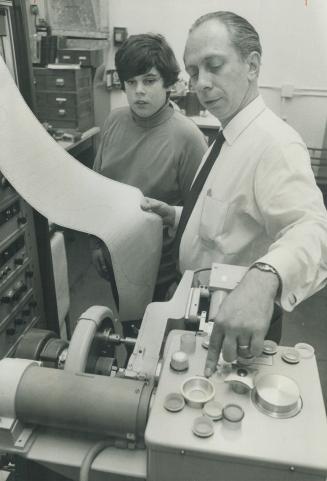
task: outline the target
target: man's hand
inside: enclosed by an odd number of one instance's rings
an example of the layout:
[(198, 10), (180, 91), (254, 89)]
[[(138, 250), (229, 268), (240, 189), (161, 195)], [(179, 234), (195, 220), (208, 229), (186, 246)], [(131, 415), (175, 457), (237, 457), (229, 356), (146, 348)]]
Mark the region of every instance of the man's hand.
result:
[(167, 204), (161, 201), (148, 197), (144, 197), (141, 202), (141, 209), (148, 212), (152, 212), (158, 215), (162, 218), (163, 224), (173, 228), (175, 221), (175, 211), (174, 207)]
[(208, 378), (215, 371), (221, 351), (225, 361), (231, 362), (244, 352), (256, 356), (262, 354), (264, 338), (269, 328), (274, 306), (274, 302), (279, 286), (279, 277), (273, 273), (267, 272), (266, 273), (254, 268), (249, 270), (240, 283), (224, 300), (215, 318), (209, 346), (205, 369), (205, 374)]

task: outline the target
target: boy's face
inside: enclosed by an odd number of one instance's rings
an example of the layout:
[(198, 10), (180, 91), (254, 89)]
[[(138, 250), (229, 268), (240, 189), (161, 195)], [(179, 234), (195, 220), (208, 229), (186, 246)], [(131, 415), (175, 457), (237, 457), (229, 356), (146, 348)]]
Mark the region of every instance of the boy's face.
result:
[(133, 77), (125, 81), (125, 90), (130, 108), (139, 116), (145, 118), (152, 116), (155, 113), (165, 104), (169, 88), (165, 88), (162, 77), (156, 68), (152, 67), (147, 73)]

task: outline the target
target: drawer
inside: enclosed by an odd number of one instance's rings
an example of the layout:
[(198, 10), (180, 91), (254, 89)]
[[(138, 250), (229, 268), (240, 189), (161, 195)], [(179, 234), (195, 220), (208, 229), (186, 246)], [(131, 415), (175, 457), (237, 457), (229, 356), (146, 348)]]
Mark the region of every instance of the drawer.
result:
[(66, 63), (79, 64), (83, 66), (90, 66), (95, 68), (103, 63), (103, 50), (99, 49), (94, 49), (66, 48), (64, 49), (59, 49), (57, 53), (59, 63)]
[(87, 89), (82, 89), (76, 93), (66, 92), (65, 91), (57, 92), (37, 91), (36, 94), (37, 110), (43, 110), (61, 108), (76, 108), (76, 104), (77, 105), (86, 101), (92, 102), (91, 91)]
[(91, 91), (92, 83), (91, 72), (89, 68), (74, 70), (76, 69), (38, 69), (34, 69), (35, 86), (37, 91), (47, 90), (58, 91), (76, 91), (83, 88), (90, 89)]
[(37, 110), (37, 114), (38, 118), (48, 118), (57, 119), (64, 118), (75, 119), (77, 116), (76, 107), (74, 106), (69, 107), (65, 106), (67, 107), (50, 108), (42, 109), (38, 108)]
[(63, 108), (55, 109), (38, 110), (37, 115), (38, 119), (42, 122), (47, 122), (56, 128), (61, 128), (78, 129), (82, 131), (86, 130), (90, 128), (94, 125), (93, 111), (93, 107), (91, 102), (85, 102), (71, 109), (67, 109)]
[(54, 106), (51, 108), (48, 106), (44, 109), (38, 107), (38, 116), (43, 118), (48, 117), (46, 118), (56, 119), (58, 120), (64, 118), (73, 119), (81, 115), (85, 115), (86, 114), (90, 115), (92, 112), (92, 105), (91, 101), (87, 101), (77, 105), (77, 104), (73, 103), (66, 105), (58, 106)]
[(77, 98), (76, 94), (67, 92), (62, 92), (61, 94), (53, 92), (37, 92), (36, 94), (37, 110), (57, 109), (61, 108), (70, 109), (76, 109)]

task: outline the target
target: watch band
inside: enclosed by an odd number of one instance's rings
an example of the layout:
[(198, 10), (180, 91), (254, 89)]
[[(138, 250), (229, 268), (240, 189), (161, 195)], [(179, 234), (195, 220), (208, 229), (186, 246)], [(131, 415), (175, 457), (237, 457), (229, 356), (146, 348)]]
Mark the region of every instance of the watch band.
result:
[(282, 291), (282, 281), (280, 276), (278, 272), (274, 267), (269, 264), (262, 262), (258, 261), (260, 262), (256, 262), (251, 266), (250, 267), (250, 271), (252, 268), (256, 268), (259, 270), (263, 272), (270, 272), (276, 275), (279, 283), (277, 291), (275, 298), (275, 302), (280, 303), (280, 299)]
[(278, 288), (276, 297), (279, 298), (281, 294), (282, 285), (282, 281), (280, 276), (278, 272), (274, 267), (269, 264), (262, 262), (255, 262), (249, 269), (256, 268), (264, 272), (270, 272), (276, 275), (278, 279), (279, 283), (279, 287)]
[(256, 268), (262, 271), (267, 272), (271, 272), (275, 274), (278, 278), (280, 277), (277, 271), (274, 267), (269, 264), (261, 262), (256, 262), (250, 267), (252, 268)]

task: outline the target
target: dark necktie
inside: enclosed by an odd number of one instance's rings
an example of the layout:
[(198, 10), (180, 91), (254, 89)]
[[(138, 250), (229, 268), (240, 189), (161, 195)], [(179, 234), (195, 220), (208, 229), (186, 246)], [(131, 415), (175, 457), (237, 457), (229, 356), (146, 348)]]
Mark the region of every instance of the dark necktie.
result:
[(176, 261), (178, 260), (179, 254), (179, 250), (181, 239), (188, 221), (205, 182), (219, 154), (225, 139), (222, 130), (220, 130), (213, 146), (197, 177), (196, 177), (188, 194), (184, 205), (174, 241), (173, 250), (173, 254)]

